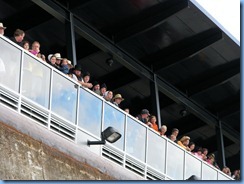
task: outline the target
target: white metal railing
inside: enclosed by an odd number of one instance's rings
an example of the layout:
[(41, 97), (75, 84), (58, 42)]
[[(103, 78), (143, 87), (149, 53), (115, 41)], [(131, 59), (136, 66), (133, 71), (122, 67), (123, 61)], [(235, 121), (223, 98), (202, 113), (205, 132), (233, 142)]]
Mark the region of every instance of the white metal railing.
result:
[(0, 70), (0, 103), (3, 104), (32, 119), (37, 123), (51, 131), (79, 145), (82, 141), (86, 141), (88, 137), (99, 141), (101, 132), (105, 127), (112, 126), (121, 132), (122, 138), (112, 145), (109, 143), (93, 151), (99, 154), (105, 158), (118, 164), (132, 172), (136, 173), (146, 179), (159, 180), (185, 180), (194, 174), (201, 179), (206, 180), (231, 180), (232, 178), (206, 163), (190, 153), (186, 151), (170, 140), (161, 136), (153, 130), (130, 115), (121, 110), (91, 91), (80, 86), (80, 84), (48, 65), (6, 38), (0, 35), (0, 66), (4, 66)]

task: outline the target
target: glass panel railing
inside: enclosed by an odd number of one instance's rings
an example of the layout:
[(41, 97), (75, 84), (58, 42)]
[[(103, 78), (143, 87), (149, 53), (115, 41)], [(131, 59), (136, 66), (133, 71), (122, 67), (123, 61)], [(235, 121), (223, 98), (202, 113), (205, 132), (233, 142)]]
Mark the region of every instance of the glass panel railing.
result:
[(202, 165), (202, 169), (203, 171), (202, 176), (202, 180), (217, 180), (217, 171), (209, 166), (208, 163), (204, 163), (203, 161)]
[(167, 168), (166, 174), (168, 175), (175, 180), (183, 180), (184, 158), (184, 152), (183, 150), (178, 148), (178, 146), (170, 142), (168, 142), (167, 157), (167, 164), (166, 168)]
[(61, 117), (66, 119), (75, 124), (76, 118), (76, 110), (77, 104), (76, 106), (77, 100), (77, 90), (78, 86), (76, 84), (65, 78), (56, 72), (53, 72), (53, 78), (52, 95), (51, 110)]
[(15, 92), (19, 92), (20, 76), (21, 56), (21, 50), (14, 46), (10, 44), (4, 40), (0, 37), (0, 83), (9, 88), (15, 91)]
[(116, 109), (107, 103), (105, 103), (104, 106), (104, 129), (105, 129), (110, 126), (114, 127), (115, 129), (119, 131), (119, 132), (122, 136), (121, 137), (117, 142), (113, 143), (113, 145), (122, 150), (124, 150), (124, 134), (125, 118), (125, 114), (124, 114), (120, 111)]
[[(45, 64), (29, 55), (22, 49), (0, 36), (0, 84), (1, 84), (19, 93), (20, 83), (21, 53), (24, 53), (23, 60), (22, 83), (21, 94), (46, 108), (51, 104), (51, 109), (52, 112), (74, 124), (76, 123), (76, 117), (78, 117), (78, 125), (85, 131), (78, 130), (77, 142), (83, 142), (83, 138), (86, 141), (92, 137), (85, 130), (100, 138), (102, 123), (104, 129), (111, 125), (121, 132), (122, 138), (114, 144), (118, 148), (125, 151), (125, 153), (143, 162), (147, 161), (148, 166), (153, 168), (169, 177), (168, 179), (180, 180), (188, 178), (192, 175), (198, 176), (202, 173), (202, 180), (229, 180), (230, 178), (214, 168), (192, 156), (190, 153), (186, 152), (170, 141), (161, 137), (136, 120), (127, 116), (121, 111), (114, 107), (84, 88), (78, 88), (79, 86), (57, 71), (51, 69)], [(53, 77), (52, 84), (50, 85), (51, 71), (53, 71)], [(49, 98), (50, 87), (52, 85), (51, 95), (51, 103)], [(73, 125), (72, 133), (75, 135), (76, 128)], [(127, 117), (126, 131), (124, 130), (125, 124), (125, 117)], [(103, 102), (104, 104), (104, 116), (102, 114)], [(80, 91), (78, 102), (78, 91)], [(77, 113), (77, 107), (79, 107), (79, 111)], [(104, 117), (104, 121), (102, 121), (102, 117)], [(184, 158), (186, 159), (184, 163)], [(148, 138), (147, 136), (148, 129)]]
[(126, 152), (131, 155), (133, 156), (141, 161), (145, 162), (145, 154), (146, 136), (146, 127), (142, 125), (136, 121), (130, 118), (127, 118), (127, 122), (126, 137)]
[(148, 132), (148, 139), (147, 156), (147, 164), (151, 166), (161, 172), (165, 173), (165, 164), (166, 144), (166, 140), (160, 136), (156, 134), (149, 129)]
[(186, 158), (185, 163), (185, 178), (188, 178), (193, 175), (198, 176), (196, 177), (201, 178), (201, 164), (202, 162), (198, 159), (194, 157), (191, 153), (187, 152), (186, 151), (185, 160)]
[(45, 65), (40, 62), (37, 62), (34, 58), (30, 56), (25, 53), (24, 55), (23, 66), (23, 71), (22, 90), (21, 88), (22, 95), (32, 100), (46, 108), (48, 108), (49, 102), (50, 83), (51, 69)]
[(99, 137), (101, 136), (101, 132), (102, 114), (102, 100), (98, 98), (94, 95), (82, 88), (80, 88), (79, 101), (78, 123), (78, 125), (91, 133)]
[(230, 178), (228, 178), (232, 176), (230, 176), (229, 177), (219, 172), (218, 175), (218, 180), (230, 180)]

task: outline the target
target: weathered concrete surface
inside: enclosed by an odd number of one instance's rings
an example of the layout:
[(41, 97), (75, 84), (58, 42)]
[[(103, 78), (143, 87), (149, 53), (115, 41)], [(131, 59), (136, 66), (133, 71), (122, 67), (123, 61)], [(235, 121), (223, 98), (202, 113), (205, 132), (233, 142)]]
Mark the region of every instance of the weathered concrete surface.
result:
[(80, 180), (145, 180), (142, 177), (112, 162), (107, 160), (100, 156), (92, 152), (88, 149), (85, 141), (83, 146), (74, 143), (64, 138), (37, 124), (30, 119), (22, 115), (0, 103), (0, 179), (3, 180)]
[(69, 156), (64, 154), (59, 151), (39, 142), (28, 136), (23, 134), (4, 124), (0, 122), (0, 150), (1, 154), (0, 161), (0, 176), (1, 180), (102, 180), (109, 180), (114, 179), (109, 176), (86, 164), (77, 161)]

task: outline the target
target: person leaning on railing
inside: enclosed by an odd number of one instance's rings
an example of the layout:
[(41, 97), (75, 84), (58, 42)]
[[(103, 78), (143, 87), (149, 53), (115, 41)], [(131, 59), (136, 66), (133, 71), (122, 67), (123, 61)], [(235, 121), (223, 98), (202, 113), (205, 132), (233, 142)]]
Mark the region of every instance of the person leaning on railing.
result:
[(178, 142), (177, 140), (177, 144), (183, 148), (188, 151), (192, 151), (191, 150), (188, 146), (189, 145), (190, 137), (188, 136), (183, 136)]
[(158, 129), (158, 125), (156, 123), (157, 119), (156, 116), (153, 115), (149, 117), (149, 121), (147, 123), (148, 126), (158, 132), (159, 130)]
[(161, 136), (166, 136), (167, 128), (167, 126), (166, 125), (162, 125), (160, 129), (159, 130)]

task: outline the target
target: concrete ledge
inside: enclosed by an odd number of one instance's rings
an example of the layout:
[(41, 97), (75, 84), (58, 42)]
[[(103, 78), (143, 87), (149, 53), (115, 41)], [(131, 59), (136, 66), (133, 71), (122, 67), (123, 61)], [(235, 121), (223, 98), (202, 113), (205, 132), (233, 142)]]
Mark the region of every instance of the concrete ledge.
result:
[[(31, 119), (21, 114), (16, 111), (11, 109), (0, 103), (0, 122), (1, 122), (11, 127), (24, 134), (29, 136), (38, 141), (48, 146), (59, 151), (68, 156), (78, 161), (82, 164), (92, 167), (105, 175), (108, 175), (111, 179), (120, 180), (144, 180), (146, 179), (120, 166), (105, 159), (94, 153), (89, 150), (77, 145), (74, 143), (50, 131), (44, 127), (36, 123)], [(55, 168), (58, 169), (60, 168)]]

